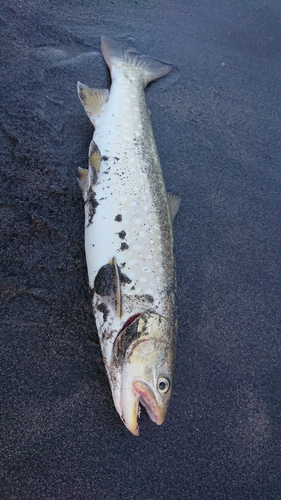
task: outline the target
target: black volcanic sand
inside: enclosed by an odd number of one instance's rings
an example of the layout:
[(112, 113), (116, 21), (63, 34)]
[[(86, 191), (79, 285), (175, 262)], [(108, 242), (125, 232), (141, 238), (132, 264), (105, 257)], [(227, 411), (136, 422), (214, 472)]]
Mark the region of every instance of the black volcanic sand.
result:
[[(197, 0), (141, 0), (5, 1), (1, 5), (2, 36), (1, 111), (1, 327), (3, 350), (1, 392), (3, 397), (1, 453), (3, 458), (1, 500), (90, 500), (243, 499), (281, 499), (281, 314), (280, 285), (281, 245), (280, 174), (281, 5), (279, 0)], [(140, 420), (140, 437), (133, 437), (125, 428), (115, 410), (105, 372), (90, 303), (83, 243), (84, 208), (76, 180), (77, 166), (86, 166), (88, 147), (93, 129), (75, 93), (77, 80), (99, 89), (110, 86), (109, 74), (99, 50), (100, 35), (107, 35), (137, 50), (175, 64), (173, 73), (148, 87), (147, 97), (167, 188), (183, 199), (174, 227), (178, 283), (179, 331), (174, 393), (165, 424), (157, 428), (143, 411)]]

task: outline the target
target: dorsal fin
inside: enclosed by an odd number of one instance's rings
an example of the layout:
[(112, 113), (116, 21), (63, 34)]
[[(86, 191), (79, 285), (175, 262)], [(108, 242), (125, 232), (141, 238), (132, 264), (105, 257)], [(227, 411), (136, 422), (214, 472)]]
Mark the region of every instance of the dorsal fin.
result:
[(178, 212), (180, 206), (181, 200), (181, 198), (180, 197), (169, 192), (168, 191), (167, 196), (168, 202), (170, 209), (172, 219), (173, 221)]
[(85, 85), (80, 82), (77, 82), (77, 86), (78, 94), (80, 100), (89, 118), (95, 127), (95, 121), (99, 116), (103, 106), (108, 99), (109, 95), (109, 89), (92, 89)]

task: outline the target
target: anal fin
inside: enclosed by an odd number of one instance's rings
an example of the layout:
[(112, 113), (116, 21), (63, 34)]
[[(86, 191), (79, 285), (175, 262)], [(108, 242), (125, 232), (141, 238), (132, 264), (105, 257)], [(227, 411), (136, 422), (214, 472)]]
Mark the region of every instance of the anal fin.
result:
[(88, 186), (88, 174), (90, 174), (90, 186), (96, 184), (100, 166), (101, 158), (101, 154), (99, 149), (97, 145), (93, 139), (90, 144), (89, 151), (88, 169), (83, 169), (85, 168), (78, 167), (77, 179), (82, 192), (84, 199), (86, 194)]
[(91, 172), (91, 179), (90, 181), (91, 185), (96, 183), (99, 171), (101, 159), (101, 153), (97, 145), (93, 139), (90, 144), (89, 151), (89, 168)]

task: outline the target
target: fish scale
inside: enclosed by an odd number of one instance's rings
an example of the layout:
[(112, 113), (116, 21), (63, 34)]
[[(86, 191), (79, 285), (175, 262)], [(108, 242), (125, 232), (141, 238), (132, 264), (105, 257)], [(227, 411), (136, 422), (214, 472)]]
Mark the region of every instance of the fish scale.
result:
[[(139, 401), (143, 404), (152, 420), (159, 424), (164, 420), (171, 392), (176, 327), (175, 316), (175, 280), (173, 262), (172, 216), (178, 208), (179, 200), (175, 197), (171, 197), (172, 205), (169, 204), (150, 120), (150, 114), (145, 101), (144, 88), (148, 82), (164, 76), (171, 70), (171, 66), (152, 58), (129, 51), (113, 40), (103, 37), (101, 47), (103, 55), (110, 68), (112, 80), (110, 91), (89, 88), (78, 82), (78, 91), (80, 99), (95, 128), (93, 139), (89, 148), (89, 167), (87, 171), (80, 170), (80, 181), (85, 203), (85, 248), (90, 286), (93, 290), (93, 307), (104, 360), (108, 375), (116, 408), (128, 429), (134, 434), (138, 434)], [(162, 395), (159, 380), (168, 388)]]

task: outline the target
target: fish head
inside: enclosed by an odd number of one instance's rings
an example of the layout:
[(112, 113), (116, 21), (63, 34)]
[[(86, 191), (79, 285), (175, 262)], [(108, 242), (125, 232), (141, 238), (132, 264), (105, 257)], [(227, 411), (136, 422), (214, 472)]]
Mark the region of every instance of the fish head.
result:
[(170, 322), (162, 316), (153, 312), (148, 311), (141, 314), (126, 328), (117, 336), (116, 351), (122, 359), (120, 365), (121, 369), (120, 388), (118, 392), (118, 401), (114, 402), (126, 427), (135, 435), (139, 435), (138, 418), (140, 411), (140, 404), (145, 407), (149, 416), (156, 424), (161, 425), (164, 421), (171, 396), (173, 377), (174, 354), (175, 336)]

